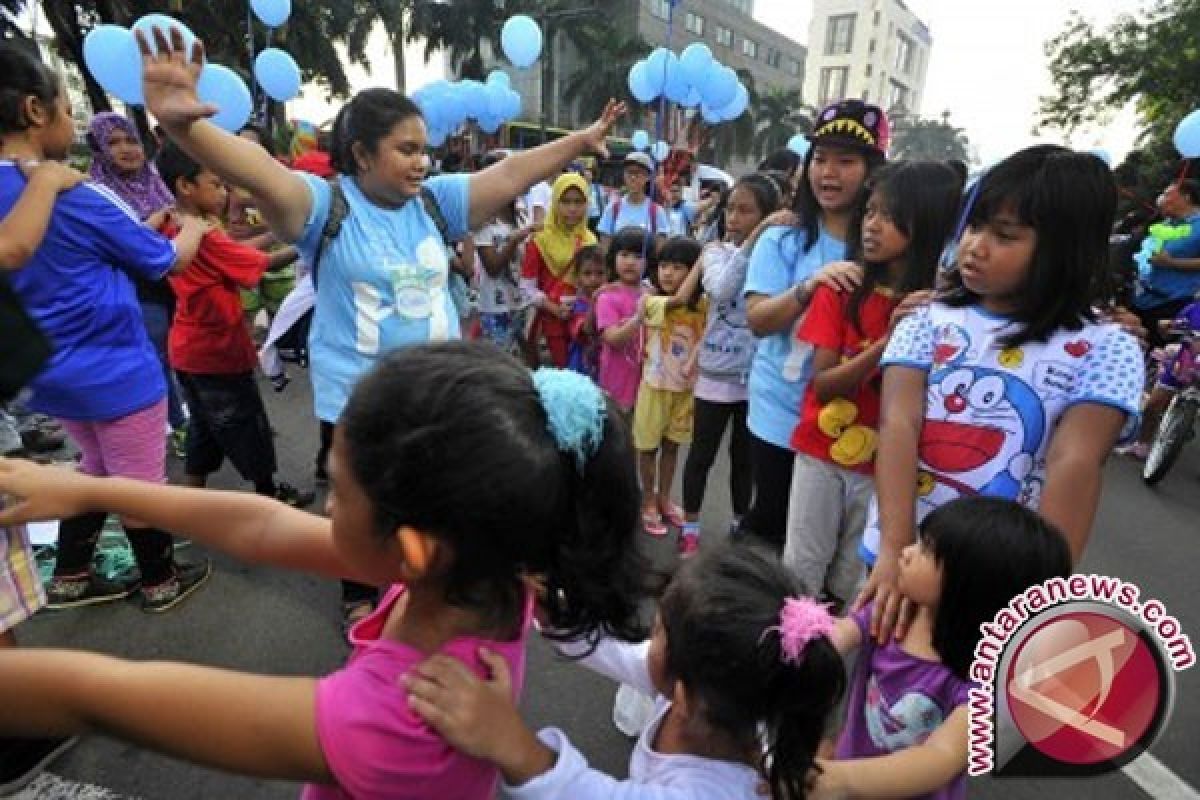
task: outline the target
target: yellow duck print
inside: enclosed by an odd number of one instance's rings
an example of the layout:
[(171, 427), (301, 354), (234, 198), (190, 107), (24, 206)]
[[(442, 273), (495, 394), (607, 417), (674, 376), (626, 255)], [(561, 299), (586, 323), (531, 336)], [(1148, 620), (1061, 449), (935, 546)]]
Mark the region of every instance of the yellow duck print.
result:
[(1008, 369), (1018, 369), (1022, 364), (1024, 359), (1022, 350), (1018, 348), (1009, 348), (1000, 352), (998, 356), (998, 361), (1000, 365)]
[(865, 426), (853, 424), (858, 417), (858, 410), (855, 404), (843, 398), (837, 398), (824, 406), (820, 412), (817, 419), (818, 427), (825, 435), (835, 440), (829, 449), (831, 460), (844, 467), (854, 467), (868, 462), (873, 458), (877, 444), (877, 434), (875, 430)]
[(917, 477), (917, 493), (918, 497), (926, 497), (931, 493), (935, 487), (935, 481), (933, 476), (929, 472), (923, 471), (919, 471)]

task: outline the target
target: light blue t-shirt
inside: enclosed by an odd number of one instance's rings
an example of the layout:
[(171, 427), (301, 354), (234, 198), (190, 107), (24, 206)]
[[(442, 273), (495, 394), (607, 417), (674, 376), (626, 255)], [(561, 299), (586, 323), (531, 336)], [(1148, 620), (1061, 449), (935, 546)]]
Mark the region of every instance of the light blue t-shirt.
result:
[[(658, 235), (667, 236), (671, 235), (671, 223), (662, 205), (654, 202), (655, 223), (652, 227), (650, 213), (651, 202), (648, 197), (639, 204), (631, 203), (627, 197), (621, 197), (610, 202), (602, 215), (597, 227), (599, 233), (611, 236), (626, 227), (639, 227)], [(614, 221), (614, 215), (618, 204), (620, 205), (619, 214)]]
[[(417, 197), (397, 209), (384, 209), (367, 200), (351, 177), (341, 176), (341, 185), (347, 198), (348, 214), (339, 232), (322, 255), (318, 273), (318, 290), (310, 338), (311, 375), (317, 419), (337, 423), (356, 382), (371, 368), (379, 357), (399, 347), (461, 338), (458, 315), (448, 287), (449, 259), (437, 227)], [(452, 239), (467, 234), (469, 211), (469, 176), (456, 174), (436, 177), (425, 182), (437, 201)], [(299, 172), (312, 193), (312, 211), (297, 246), (303, 260), (313, 264), (330, 208), (332, 191), (327, 181)]]
[[(1170, 301), (1191, 298), (1200, 290), (1200, 270), (1185, 270), (1154, 266), (1146, 282), (1149, 291), (1139, 295), (1136, 305), (1140, 308), (1150, 308)], [(1195, 214), (1182, 222), (1192, 228), (1186, 237), (1167, 242), (1162, 246), (1165, 252), (1177, 258), (1190, 259), (1200, 257), (1200, 214)]]
[[(799, 341), (796, 335), (798, 320), (786, 330), (774, 333), (759, 340), (750, 372), (748, 427), (757, 438), (778, 447), (790, 449), (791, 436), (798, 423), (802, 398), (811, 374), (812, 347)], [(803, 251), (805, 232), (794, 228), (776, 225), (763, 233), (754, 247), (744, 289), (745, 296), (758, 295), (774, 296), (802, 282), (829, 262), (845, 259), (845, 244), (821, 228), (819, 238), (807, 252)]]

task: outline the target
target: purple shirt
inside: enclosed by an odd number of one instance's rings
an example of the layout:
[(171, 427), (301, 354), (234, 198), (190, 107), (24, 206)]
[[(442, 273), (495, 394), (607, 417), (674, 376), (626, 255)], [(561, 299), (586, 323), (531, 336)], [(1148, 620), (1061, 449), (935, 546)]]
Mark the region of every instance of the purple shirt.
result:
[[(846, 722), (836, 748), (836, 759), (862, 758), (884, 755), (922, 743), (958, 706), (967, 704), (970, 683), (959, 678), (945, 665), (908, 654), (894, 639), (880, 649), (869, 634), (870, 604), (852, 616), (862, 635), (863, 640), (851, 682)], [(966, 796), (966, 776), (965, 771), (944, 787), (921, 797), (939, 800), (957, 800)]]

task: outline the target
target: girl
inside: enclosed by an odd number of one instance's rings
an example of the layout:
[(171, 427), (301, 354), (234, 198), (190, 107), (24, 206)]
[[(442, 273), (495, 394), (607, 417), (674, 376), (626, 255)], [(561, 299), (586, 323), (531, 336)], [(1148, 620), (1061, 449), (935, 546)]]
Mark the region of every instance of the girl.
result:
[[(494, 218), (474, 235), (478, 259), (482, 268), (478, 273), (478, 286), (481, 330), (483, 337), (501, 349), (514, 355), (520, 353), (524, 330), (523, 319), (525, 306), (519, 286), (519, 278), (526, 241), (535, 230), (533, 226), (525, 225), (515, 200), (499, 210)], [(503, 150), (488, 155), (484, 161), (485, 168), (497, 163), (507, 155)]]
[(598, 383), (612, 398), (625, 417), (629, 418), (635, 406), (641, 374), (641, 353), (639, 304), (644, 291), (643, 283), (648, 267), (651, 272), (656, 268), (655, 248), (652, 239), (643, 228), (633, 227), (620, 230), (613, 238), (606, 252), (608, 278), (616, 284), (601, 290), (595, 302), (596, 324), (601, 340), (598, 376)]
[(832, 638), (842, 656), (860, 649), (851, 681), (846, 723), (837, 745), (835, 762), (822, 762), (815, 793), (817, 797), (893, 798), (900, 797), (958, 800), (966, 797), (969, 672), (981, 625), (990, 621), (1015, 597), (1032, 586), (1071, 574), (1071, 557), (1066, 540), (1054, 526), (1018, 504), (997, 498), (969, 497), (957, 499), (931, 513), (921, 524), (919, 542), (905, 546), (899, 568), (899, 589), (918, 610), (904, 638), (876, 646), (869, 632), (871, 613), (868, 607), (838, 622)]
[(940, 255), (955, 223), (959, 199), (958, 179), (950, 168), (939, 162), (902, 162), (882, 167), (867, 181), (870, 193), (861, 225), (860, 259), (865, 271), (862, 284), (850, 294), (822, 286), (816, 290), (797, 333), (798, 340), (812, 352), (812, 377), (805, 395), (800, 421), (790, 440), (796, 454), (790, 498), (784, 563), (796, 573), (807, 594), (829, 597), (840, 610), (856, 597), (862, 571), (858, 551), (872, 488), (879, 408), (879, 363), (891, 329), (907, 309), (898, 304), (907, 294), (932, 287)]
[[(58, 195), (46, 236), (22, 269), (11, 274), (11, 286), (28, 315), (56, 349), (45, 366), (31, 381), (31, 409), (60, 419), (82, 452), (81, 470), (92, 475), (119, 475), (158, 484), (166, 480), (163, 434), (167, 426), (166, 384), (161, 364), (146, 332), (132, 277), (161, 281), (169, 272), (181, 270), (191, 261), (207, 228), (199, 219), (186, 218), (174, 243), (151, 230), (108, 191), (88, 182)], [(7, 43), (0, 47), (0, 146), (6, 158), (0, 162), (0, 215), (8, 212), (26, 186), (16, 162), (64, 159), (75, 137), (70, 107), (56, 75), (22, 48)], [(62, 520), (55, 573), (46, 588), (50, 608), (70, 608), (124, 598), (138, 590), (138, 585), (111, 583), (96, 577), (89, 567), (105, 515), (87, 514)], [(150, 612), (168, 611), (202, 584), (209, 574), (209, 564), (179, 565), (173, 559), (170, 534), (133, 516), (122, 519), (140, 568), (143, 609)]]
[(744, 289), (749, 326), (760, 339), (749, 375), (748, 427), (751, 433), (751, 457), (755, 490), (754, 502), (743, 523), (744, 529), (781, 548), (784, 542), (794, 454), (790, 445), (810, 371), (809, 352), (795, 340), (794, 331), (817, 286), (824, 281), (849, 292), (857, 283), (862, 271), (844, 263), (847, 242), (858, 241), (852, 223), (865, 200), (863, 188), (871, 172), (884, 162), (888, 141), (887, 119), (881, 109), (852, 99), (828, 107), (819, 115), (794, 206), (799, 226), (768, 228), (754, 246)]
[(304, 800), (441, 797), (483, 800), (494, 793), (495, 769), (454, 750), (410, 713), (397, 683), (400, 676), (431, 653), (446, 652), (482, 674), (481, 645), (500, 655), (521, 682), (532, 595), (524, 576), (537, 576), (555, 602), (545, 613), (565, 640), (594, 641), (601, 631), (627, 640), (636, 637), (641, 565), (636, 556), (637, 489), (627, 434), (597, 388), (580, 375), (550, 370), (533, 374), (494, 348), (459, 342), (410, 348), (387, 357), (354, 389), (329, 459), (332, 485), (328, 520), (253, 495), (99, 480), (15, 461), (0, 461), (0, 491), (18, 498), (15, 507), (0, 514), (0, 525), (107, 508), (175, 527), (196, 540), (243, 558), (388, 587), (379, 610), (352, 630), (353, 653), (345, 669), (323, 678), (267, 677), (181, 664), (125, 662), (87, 653), (43, 651), (0, 653), (0, 731), (63, 735), (94, 727), (205, 765), (262, 777), (309, 781)]
[(595, 308), (596, 293), (606, 281), (606, 271), (604, 258), (597, 246), (582, 248), (576, 255), (574, 268), (578, 276), (578, 295), (573, 306), (570, 327), (571, 342), (568, 367), (595, 380), (598, 372), (598, 350), (596, 337)]
[[(658, 255), (658, 264), (652, 275), (655, 294), (641, 297), (638, 314), (646, 330), (642, 379), (634, 412), (633, 431), (634, 444), (639, 454), (639, 467), (643, 492), (642, 526), (649, 535), (662, 536), (668, 532), (663, 519), (682, 529), (686, 522), (682, 510), (670, 500), (679, 445), (690, 444), (693, 425), (693, 390), (708, 303), (697, 288), (688, 298), (676, 294), (699, 257), (701, 247), (691, 238), (675, 237), (666, 242)], [(697, 545), (696, 536), (681, 538), (680, 548), (686, 555), (694, 552)]]
[(547, 728), (535, 735), (526, 728), (512, 699), (507, 664), (495, 654), (481, 653), (493, 674), (485, 683), (455, 660), (436, 655), (407, 676), (411, 708), (461, 749), (499, 765), (507, 798), (644, 798), (658, 800), (750, 800), (763, 797), (763, 782), (776, 800), (805, 797), (807, 779), (826, 721), (844, 691), (844, 667), (827, 637), (835, 624), (826, 611), (810, 599), (796, 596), (795, 581), (774, 557), (755, 548), (725, 542), (688, 561), (677, 571), (662, 600), (650, 641), (635, 646), (603, 638), (591, 654), (576, 646), (562, 650), (603, 675), (632, 683), (656, 695), (654, 720), (639, 738), (630, 761), (628, 781), (619, 781), (590, 767), (559, 729)]
[(562, 368), (567, 365), (570, 338), (569, 324), (577, 289), (578, 276), (573, 269), (574, 258), (579, 249), (596, 245), (597, 239), (588, 228), (586, 220), (588, 188), (586, 180), (576, 173), (567, 172), (558, 177), (553, 184), (552, 197), (544, 228), (532, 238), (533, 247), (527, 247), (522, 268), (522, 285), (537, 311), (531, 335), (531, 345), (544, 336), (554, 366)]
[(1110, 170), (1094, 156), (1046, 145), (1028, 148), (1005, 159), (983, 176), (957, 251), (958, 266), (942, 299), (899, 323), (880, 362), (884, 370), (876, 498), (864, 536), (864, 558), (874, 566), (856, 607), (874, 598), (870, 632), (883, 640), (893, 629), (903, 637), (902, 597), (896, 591), (900, 552), (914, 540), (915, 525), (927, 512), (961, 495), (999, 496), (1038, 509), (1066, 534), (1075, 561), (1082, 557), (1100, 494), (1104, 461), (1126, 425), (1135, 426), (1144, 375), (1143, 358), (1135, 339), (1116, 324), (1094, 322), (1094, 291), (1107, 264), (1108, 237), (1115, 210), (1116, 190)]
[(682, 476), (685, 522), (681, 544), (695, 545), (700, 540), (699, 516), (705, 493), (708, 475), (725, 432), (729, 426), (730, 487), (733, 516), (732, 530), (736, 530), (750, 503), (752, 488), (749, 460), (749, 433), (746, 427), (747, 399), (746, 383), (755, 348), (754, 336), (747, 326), (742, 290), (746, 276), (747, 250), (743, 247), (748, 235), (779, 207), (780, 194), (773, 181), (755, 173), (738, 180), (729, 195), (724, 212), (725, 240), (705, 246), (699, 261), (679, 292), (689, 297), (699, 281), (710, 300), (709, 316), (700, 351), (694, 397), (695, 431)]

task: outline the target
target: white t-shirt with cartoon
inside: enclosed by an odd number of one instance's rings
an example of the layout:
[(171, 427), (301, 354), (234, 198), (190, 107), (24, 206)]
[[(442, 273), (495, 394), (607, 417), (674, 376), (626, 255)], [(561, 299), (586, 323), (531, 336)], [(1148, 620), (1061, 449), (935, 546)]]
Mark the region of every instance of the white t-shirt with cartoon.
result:
[[(1116, 407), (1128, 415), (1125, 432), (1136, 431), (1144, 372), (1142, 353), (1135, 339), (1115, 324), (1086, 324), (1080, 331), (1059, 330), (1043, 342), (1030, 342), (1016, 348), (1005, 348), (1000, 340), (1016, 326), (1006, 318), (993, 315), (977, 306), (955, 308), (937, 302), (899, 323), (881, 360), (881, 367), (902, 366), (928, 371), (926, 411), (918, 446), (917, 522), (934, 509), (961, 496), (981, 495), (1009, 498), (1035, 510), (1039, 506), (1045, 478), (1046, 454), (1055, 427), (1066, 410), (1082, 402)], [(860, 553), (869, 564), (874, 562), (880, 539), (877, 499), (873, 499)]]

